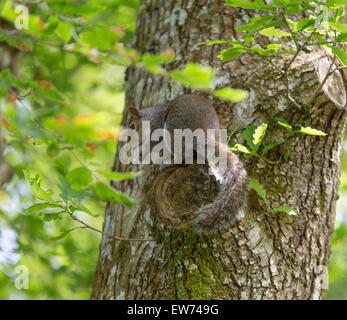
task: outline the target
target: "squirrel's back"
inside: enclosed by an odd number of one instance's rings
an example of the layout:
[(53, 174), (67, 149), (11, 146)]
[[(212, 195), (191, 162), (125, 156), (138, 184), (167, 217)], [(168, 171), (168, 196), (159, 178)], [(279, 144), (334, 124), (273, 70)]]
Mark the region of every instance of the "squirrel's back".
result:
[(168, 109), (164, 121), (168, 127), (170, 122), (174, 126), (180, 126), (176, 129), (184, 129), (188, 128), (193, 131), (197, 129), (214, 129), (218, 130), (220, 127), (219, 120), (215, 110), (213, 107), (211, 102), (206, 98), (202, 96), (195, 94), (186, 94), (178, 97), (168, 104)]

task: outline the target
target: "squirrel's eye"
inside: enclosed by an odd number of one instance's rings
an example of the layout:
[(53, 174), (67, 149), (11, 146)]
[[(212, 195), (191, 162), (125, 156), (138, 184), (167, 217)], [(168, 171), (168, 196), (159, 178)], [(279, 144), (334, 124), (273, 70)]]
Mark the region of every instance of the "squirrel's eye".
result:
[(130, 126), (130, 129), (135, 129), (136, 127), (134, 123), (133, 122)]

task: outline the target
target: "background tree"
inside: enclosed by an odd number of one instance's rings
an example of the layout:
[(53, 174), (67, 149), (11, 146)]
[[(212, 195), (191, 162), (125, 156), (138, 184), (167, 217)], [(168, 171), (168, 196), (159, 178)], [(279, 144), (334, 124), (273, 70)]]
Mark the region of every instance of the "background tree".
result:
[[(233, 142), (242, 141), (241, 130), (251, 124), (257, 126), (268, 122), (266, 145), (282, 140), (266, 157), (243, 157), (249, 175), (259, 180), (261, 185), (254, 181), (254, 187), (263, 200), (253, 190), (248, 195), (244, 222), (213, 235), (198, 237), (189, 229), (171, 230), (159, 223), (158, 216), (179, 214), (177, 208), (188, 208), (208, 201), (202, 195), (207, 183), (196, 175), (191, 167), (160, 172), (154, 167), (144, 167), (145, 173), (134, 182), (124, 182), (117, 186), (139, 200), (135, 209), (127, 209), (121, 204), (108, 204), (103, 231), (119, 236), (135, 238), (155, 238), (157, 242), (119, 242), (103, 235), (92, 297), (98, 299), (318, 299), (323, 296), (322, 272), (328, 265), (342, 155), (341, 151), (345, 129), (345, 87), (340, 73), (336, 76), (335, 93), (328, 96), (321, 92), (320, 65), (325, 63), (325, 51), (312, 47), (307, 51), (294, 35), (293, 43), (280, 42), (284, 49), (298, 52), (294, 63), (291, 55), (278, 55), (270, 59), (264, 54), (243, 55), (242, 59), (229, 61), (242, 53), (251, 53), (239, 45), (242, 34), (236, 31), (243, 21), (250, 21), (248, 32), (260, 11), (246, 10), (225, 6), (225, 1), (158, 1), (144, 0), (139, 14), (134, 46), (137, 50), (155, 55), (171, 47), (176, 53), (176, 61), (166, 65), (168, 70), (181, 68), (190, 61), (212, 66), (218, 70), (214, 80), (214, 86), (239, 88), (250, 91), (250, 98), (235, 105), (213, 98), (213, 103), (224, 127), (235, 131)], [(126, 106), (134, 105), (141, 108), (166, 102), (179, 94), (189, 91), (167, 79), (135, 68), (128, 68), (127, 73)], [(275, 23), (268, 23), (265, 35), (290, 37), (295, 27), (287, 25), (286, 13), (296, 22), (303, 17), (288, 9), (280, 13), (287, 31), (274, 31)], [(221, 58), (224, 62), (221, 68), (218, 57), (222, 43), (217, 41), (210, 46), (199, 46), (200, 42), (233, 39), (233, 50), (222, 50)], [(250, 9), (273, 10), (261, 1), (251, 4), (244, 1), (227, 1), (227, 3)], [(326, 133), (326, 136), (307, 136), (295, 133), (304, 131), (314, 128)], [(259, 54), (269, 44), (265, 38), (259, 38), (260, 47), (252, 50)], [(116, 171), (131, 169), (123, 166), (117, 157), (114, 167)], [(295, 217), (285, 214), (291, 211), (290, 206), (299, 214)], [(257, 217), (275, 208), (282, 208), (277, 212)], [(127, 124), (128, 115), (125, 108), (123, 124)], [(188, 189), (194, 183), (198, 193)], [(247, 131), (242, 137), (250, 140)], [(260, 185), (266, 189), (266, 198)], [(243, 38), (248, 43), (254, 41)]]

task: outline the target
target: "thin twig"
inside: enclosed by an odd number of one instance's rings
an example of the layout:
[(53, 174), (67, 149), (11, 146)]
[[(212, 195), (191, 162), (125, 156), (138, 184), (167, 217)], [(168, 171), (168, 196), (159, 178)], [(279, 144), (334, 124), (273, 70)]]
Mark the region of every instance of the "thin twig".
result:
[(268, 210), (266, 211), (252, 219), (250, 219), (246, 221), (241, 222), (240, 225), (246, 225), (257, 220), (258, 219), (274, 211), (272, 210)]
[(317, 29), (318, 28), (314, 28), (310, 35), (305, 41), (304, 45), (300, 46), (293, 57), (292, 58), (289, 62), (287, 66), (285, 68), (286, 71), (289, 70), (290, 67), (301, 51), (307, 46), (307, 42), (311, 40), (311, 39), (315, 33), (315, 32)]
[(299, 104), (291, 97), (290, 92), (289, 85), (288, 70), (285, 70), (284, 76), (285, 78), (286, 85), (286, 89), (287, 99), (294, 104), (297, 108), (297, 109), (302, 110), (302, 106)]
[[(294, 41), (297, 47), (297, 50), (295, 54), (286, 66), (284, 70), (284, 74), (286, 83), (287, 96), (288, 100), (294, 104), (299, 110), (302, 110), (302, 106), (295, 101), (296, 100), (292, 98), (290, 94), (289, 83), (288, 72), (292, 64), (303, 49), (307, 46), (307, 42), (311, 39), (314, 34), (315, 34), (316, 29), (315, 27), (306, 41), (305, 39), (305, 43), (302, 46), (298, 47), (298, 44), (292, 32), (291, 33)], [(291, 31), (291, 30), (287, 21), (286, 20), (288, 29)], [(285, 20), (285, 17), (283, 13), (283, 17)]]
[(266, 61), (278, 71), (283, 75), (284, 75), (284, 71), (276, 65), (271, 61), (271, 57), (265, 57), (269, 59), (265, 59), (265, 61)]
[(39, 4), (43, 2), (43, 0), (31, 1), (33, 0), (15, 0), (15, 3), (27, 5), (35, 5)]
[(284, 13), (283, 12), (281, 13), (282, 17), (283, 20), (286, 25), (287, 28), (291, 35), (296, 46), (297, 50), (299, 50), (299, 46), (296, 38), (286, 18)]
[(301, 46), (296, 52), (295, 54), (289, 62), (285, 67), (285, 73), (288, 69), (289, 70), (290, 67), (301, 51), (303, 50), (304, 46)]
[(333, 59), (330, 65), (327, 73), (325, 77), (320, 85), (318, 90), (317, 91), (306, 105), (307, 106), (311, 105), (312, 103), (320, 93), (323, 88), (323, 87), (330, 76), (337, 70), (338, 70), (338, 67), (331, 71), (332, 68), (336, 60), (336, 55), (334, 55)]
[(259, 154), (257, 154), (257, 157), (268, 163), (273, 165), (278, 164), (280, 163), (282, 156), (282, 154), (280, 154), (280, 156), (278, 160), (274, 161), (270, 160), (263, 156)]
[(83, 221), (74, 216), (73, 215), (72, 219), (78, 222), (84, 226), (86, 228), (90, 229), (99, 233), (106, 236), (111, 237), (117, 240), (124, 241), (157, 241), (154, 239), (146, 239), (128, 238), (120, 237), (113, 235), (111, 235), (89, 225)]
[(87, 22), (87, 21), (83, 19), (67, 17), (50, 9), (46, 3), (40, 4), (42, 3), (38, 3), (38, 7), (42, 10), (47, 12), (52, 15), (58, 18), (63, 21), (73, 24), (86, 26), (90, 28), (93, 26)]
[[(64, 45), (58, 45), (48, 42), (40, 40), (37, 40), (33, 38), (28, 34), (16, 29), (12, 30), (8, 30), (1, 28), (0, 27), (0, 32), (12, 37), (17, 40), (21, 41), (25, 43), (29, 43), (32, 45), (36, 45), (47, 46), (56, 49), (56, 50), (61, 51), (68, 53), (73, 54), (87, 61), (92, 63), (87, 55), (84, 54), (78, 51), (66, 48)], [(121, 66), (125, 67), (129, 67), (129, 64), (120, 62), (118, 61), (112, 60), (112, 64)], [(107, 59), (107, 53), (104, 53), (104, 58)]]

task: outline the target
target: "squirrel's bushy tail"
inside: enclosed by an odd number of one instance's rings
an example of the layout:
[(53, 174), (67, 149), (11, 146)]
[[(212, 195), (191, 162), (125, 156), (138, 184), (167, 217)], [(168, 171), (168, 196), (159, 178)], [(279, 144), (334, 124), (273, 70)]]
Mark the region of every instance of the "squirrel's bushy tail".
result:
[[(227, 168), (220, 183), (220, 189), (214, 201), (198, 209), (194, 213), (196, 216), (194, 220), (197, 234), (208, 233), (217, 229), (223, 225), (231, 226), (241, 219), (242, 210), (245, 200), (248, 179), (247, 177), (247, 173), (242, 164), (234, 153), (227, 149)], [(217, 147), (220, 148), (221, 144)]]

